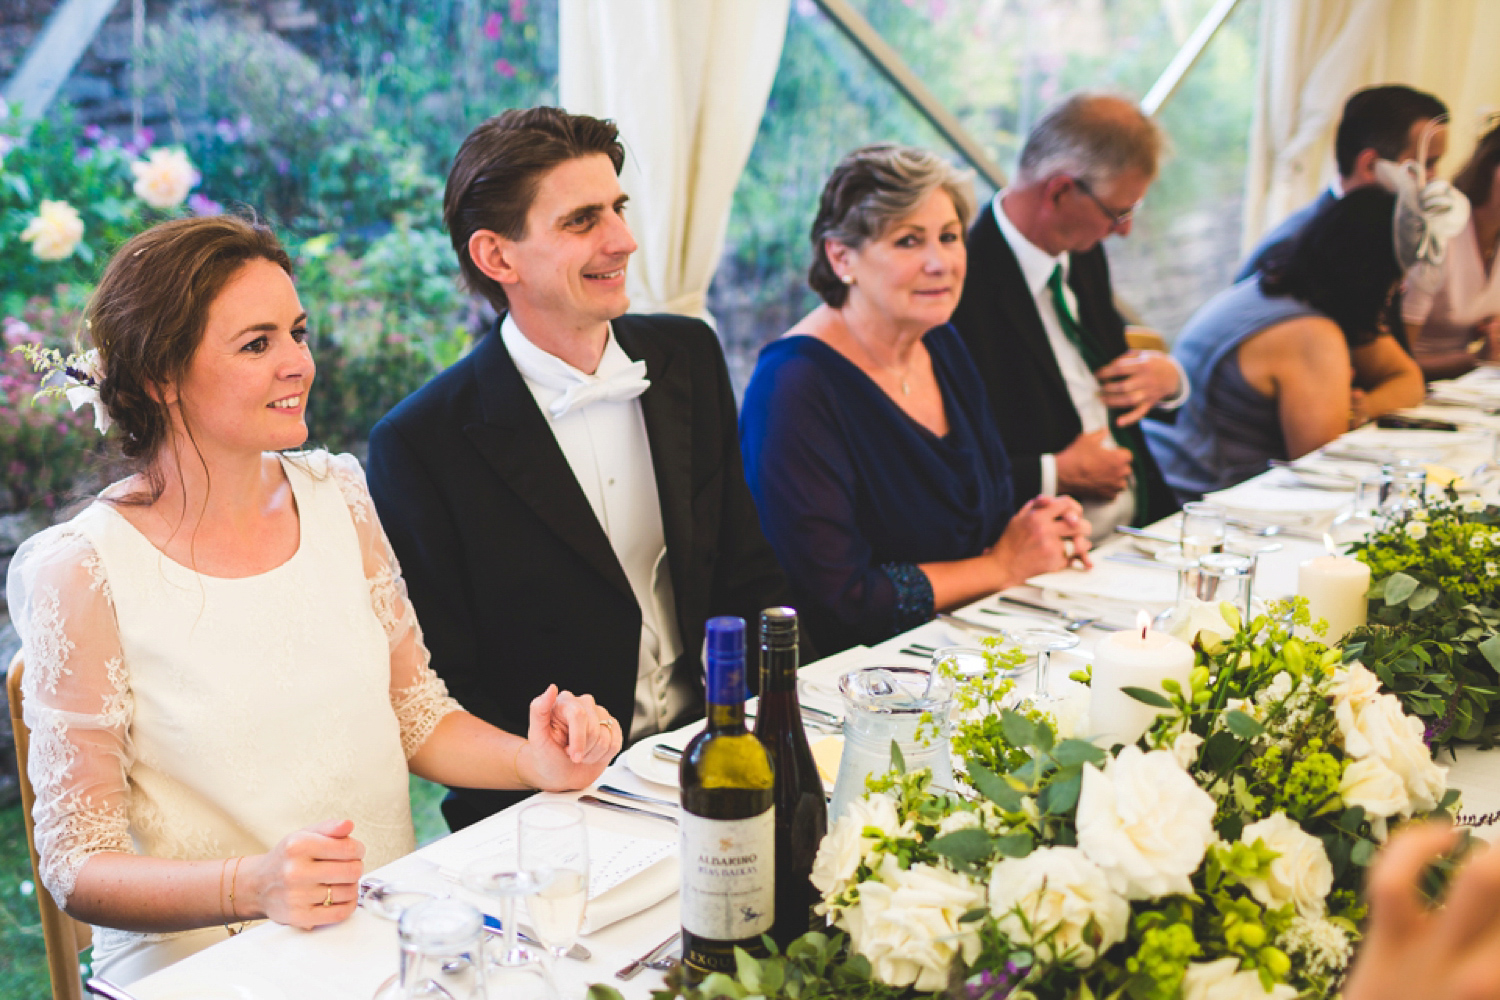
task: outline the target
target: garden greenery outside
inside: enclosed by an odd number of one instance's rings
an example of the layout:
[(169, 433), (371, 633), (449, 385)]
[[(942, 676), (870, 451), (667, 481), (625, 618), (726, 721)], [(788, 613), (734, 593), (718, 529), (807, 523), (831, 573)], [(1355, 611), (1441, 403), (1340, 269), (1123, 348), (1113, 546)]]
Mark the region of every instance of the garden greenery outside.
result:
[[(503, 109), (557, 101), (557, 0), (302, 0), (316, 23), (286, 34), (246, 19), (237, 0), (190, 0), (151, 7), (139, 68), (148, 111), (142, 132), (90, 120), (87, 108), (61, 101), (29, 128), (7, 107), (0, 114), (0, 519), (0, 556), (104, 483), (101, 441), (87, 408), (75, 413), (55, 400), (32, 405), (38, 382), (16, 347), (27, 343), (73, 352), (88, 294), (112, 251), (129, 236), (165, 218), (230, 210), (253, 212), (275, 225), (292, 256), (319, 372), (308, 415), (313, 444), (362, 455), (369, 429), (390, 407), (460, 356), (493, 316), (458, 288), (456, 263), (440, 218), (443, 183), (452, 153), (475, 123)], [(849, 149), (870, 141), (910, 142), (950, 152), (938, 136), (809, 0), (793, 0), (783, 56), (751, 158), (735, 195), (727, 246), (709, 296), (737, 387), (744, 385), (761, 348), (815, 304), (805, 284), (808, 226), (828, 170)], [(1082, 85), (1142, 95), (1213, 0), (857, 0), (856, 5), (998, 162), (1009, 169), (1030, 124), (1053, 100)], [(1161, 119), (1176, 148), (1128, 240), (1110, 242), (1121, 293), (1170, 336), (1196, 306), (1226, 283), (1236, 255), (1259, 2), (1250, 0), (1237, 11)], [(0, 996), (45, 997), (48, 984), (19, 806), (0, 809)], [(440, 789), (412, 779), (419, 842), (446, 832), (436, 807)], [(1185, 254), (1181, 245), (1206, 227), (1218, 250)]]

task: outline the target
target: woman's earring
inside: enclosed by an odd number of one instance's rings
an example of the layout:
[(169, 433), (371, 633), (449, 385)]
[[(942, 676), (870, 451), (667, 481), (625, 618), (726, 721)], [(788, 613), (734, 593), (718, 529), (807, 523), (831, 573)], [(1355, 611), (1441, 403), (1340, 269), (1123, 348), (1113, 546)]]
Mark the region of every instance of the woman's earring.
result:
[(840, 281), (847, 286), (853, 286), (856, 280), (852, 274), (846, 273), (846, 274), (841, 275)]

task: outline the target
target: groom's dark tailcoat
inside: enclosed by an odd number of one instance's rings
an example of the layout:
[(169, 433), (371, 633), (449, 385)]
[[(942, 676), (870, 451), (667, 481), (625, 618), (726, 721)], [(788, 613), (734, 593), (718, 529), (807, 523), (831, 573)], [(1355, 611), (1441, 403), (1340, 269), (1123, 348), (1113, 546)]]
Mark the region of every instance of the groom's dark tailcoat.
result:
[[(393, 409), (372, 431), (368, 463), (370, 490), (399, 562), (437, 672), (468, 711), (514, 733), (526, 734), (529, 702), (549, 685), (591, 695), (629, 730), (637, 678), (641, 615), (627, 577), (545, 418), (503, 344), (497, 325), (472, 352)], [(645, 361), (650, 386), (640, 398), (657, 483), (683, 653), (676, 672), (702, 696), (701, 650), (706, 619), (718, 615), (741, 615), (751, 627), (749, 660), (754, 674), (754, 628), (760, 609), (789, 601), (785, 578), (765, 537), (743, 475), (733, 394), (718, 339), (704, 323), (677, 316), (624, 316), (612, 321), (616, 340), (631, 359)], [(443, 808), (451, 826), (465, 826), (517, 800), (514, 793), (456, 789)]]
[[(1019, 262), (997, 224), (992, 200), (984, 206), (967, 237), (968, 266), (961, 300), (951, 320), (967, 346), (983, 379), (1003, 441), (1010, 456), (1018, 503), (1039, 494), (1041, 484), (1040, 455), (1062, 452), (1082, 433), (1082, 425)], [(1114, 305), (1107, 259), (1102, 243), (1086, 252), (1071, 254), (1068, 282), (1078, 301), (1080, 324), (1091, 333), (1107, 358), (1115, 358), (1126, 352), (1125, 325)], [(1149, 524), (1177, 510), (1177, 502), (1143, 443), (1147, 511), (1137, 511), (1136, 522)], [(1138, 423), (1117, 433), (1144, 439)]]

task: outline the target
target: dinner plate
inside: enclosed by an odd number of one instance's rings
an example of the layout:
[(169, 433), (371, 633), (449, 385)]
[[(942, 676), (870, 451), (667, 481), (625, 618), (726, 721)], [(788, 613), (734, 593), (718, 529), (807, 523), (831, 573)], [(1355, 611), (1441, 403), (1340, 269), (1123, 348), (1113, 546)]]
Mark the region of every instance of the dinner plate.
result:
[(678, 764), (655, 757), (652, 751), (657, 745), (667, 745), (679, 750), (685, 748), (690, 739), (701, 731), (705, 723), (701, 721), (691, 726), (665, 734), (660, 734), (643, 739), (628, 749), (623, 756), (626, 767), (639, 778), (650, 783), (673, 788), (679, 787)]
[(203, 983), (185, 981), (168, 986), (165, 992), (152, 991), (153, 1000), (286, 1000), (287, 994), (277, 985), (261, 978), (236, 971), (236, 982), (219, 981)]

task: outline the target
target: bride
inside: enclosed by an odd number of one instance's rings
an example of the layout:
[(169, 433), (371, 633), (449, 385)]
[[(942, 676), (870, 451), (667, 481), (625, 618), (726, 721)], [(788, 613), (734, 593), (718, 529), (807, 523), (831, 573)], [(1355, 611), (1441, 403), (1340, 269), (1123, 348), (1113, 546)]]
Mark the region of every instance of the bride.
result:
[(111, 260), (87, 312), (97, 363), (68, 375), (97, 389), (101, 420), (113, 421), (134, 474), (108, 488), (74, 518), (28, 539), (11, 563), (7, 599), (23, 641), (25, 720), (32, 733), (29, 773), (36, 790), (35, 829), (43, 884), (69, 915), (95, 925), (94, 972), (128, 983), (263, 918), (306, 928), (344, 921), (356, 907), (360, 875), (415, 849), (406, 771), (439, 783), (480, 788), (565, 790), (589, 785), (621, 747), (620, 725), (590, 697), (548, 688), (532, 702), (526, 738), (499, 730), (462, 710), (433, 671), (405, 587), (354, 457), (323, 452), (287, 453), (307, 440), (306, 409), (315, 369), (287, 255), (268, 228), (230, 215), (165, 222), (129, 240)]

